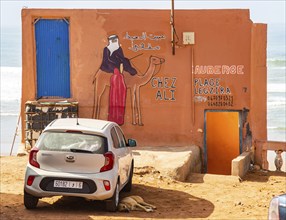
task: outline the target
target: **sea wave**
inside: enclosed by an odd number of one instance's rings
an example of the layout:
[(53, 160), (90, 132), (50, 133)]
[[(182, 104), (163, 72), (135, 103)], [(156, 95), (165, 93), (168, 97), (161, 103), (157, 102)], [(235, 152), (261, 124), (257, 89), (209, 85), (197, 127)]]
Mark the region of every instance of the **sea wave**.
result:
[(267, 66), (268, 70), (280, 70), (285, 71), (286, 67), (286, 66), (268, 66), (268, 68)]
[(274, 58), (269, 58), (267, 59), (267, 63), (268, 67), (273, 67), (285, 69), (286, 64), (286, 60), (285, 57), (281, 58), (277, 58), (278, 57)]
[(277, 109), (276, 110), (278, 109), (276, 108), (281, 108), (281, 111), (285, 111), (286, 104), (285, 100), (283, 101), (279, 101), (267, 102), (268, 111), (269, 110)]
[(285, 83), (267, 83), (267, 92), (271, 92), (284, 93), (285, 95), (286, 89)]
[(286, 127), (278, 127), (272, 126), (268, 126), (267, 129), (270, 130), (286, 130)]
[(11, 113), (7, 112), (2, 112), (0, 113), (1, 117), (9, 116), (7, 117), (12, 116), (19, 116), (19, 113), (13, 113), (9, 112)]
[(22, 79), (22, 74), (21, 76), (22, 68), (20, 67), (10, 67), (2, 66), (0, 67), (1, 75), (1, 102), (6, 101), (14, 101), (18, 102), (19, 101), (21, 97)]
[(10, 73), (8, 74), (15, 73), (21, 73), (22, 69), (22, 67), (4, 66), (0, 66), (1, 75), (3, 73)]

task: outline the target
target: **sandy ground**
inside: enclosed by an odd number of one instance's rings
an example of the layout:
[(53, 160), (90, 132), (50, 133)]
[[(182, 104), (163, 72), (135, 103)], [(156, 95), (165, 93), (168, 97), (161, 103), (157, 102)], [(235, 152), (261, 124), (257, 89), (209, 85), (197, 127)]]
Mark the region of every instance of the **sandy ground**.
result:
[(232, 178), (225, 176), (211, 176), (211, 178), (204, 178), (204, 175), (192, 175), (189, 182), (179, 182), (161, 174), (160, 172), (151, 167), (135, 168), (133, 189), (131, 193), (122, 193), (121, 198), (130, 195), (141, 195), (147, 202), (157, 206), (157, 210), (152, 213), (148, 213), (137, 211), (126, 213), (117, 212), (111, 213), (104, 211), (103, 203), (89, 201), (79, 198), (56, 197), (41, 199), (36, 210), (26, 210), (23, 204), (23, 182), (26, 164), (28, 157), (7, 157), (1, 157), (1, 187), (0, 202), (1, 214), (0, 219), (99, 219), (188, 219), (267, 219), (268, 208), (269, 202), (274, 195), (282, 194), (286, 192), (286, 173), (274, 172), (257, 171), (249, 173), (244, 177), (242, 181), (236, 181)]

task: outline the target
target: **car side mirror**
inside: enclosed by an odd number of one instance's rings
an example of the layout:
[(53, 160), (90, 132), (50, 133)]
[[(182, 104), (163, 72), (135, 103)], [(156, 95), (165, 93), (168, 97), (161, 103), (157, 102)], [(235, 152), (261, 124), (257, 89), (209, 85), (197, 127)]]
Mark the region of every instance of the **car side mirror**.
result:
[(137, 145), (136, 140), (132, 139), (128, 139), (128, 147), (136, 147)]

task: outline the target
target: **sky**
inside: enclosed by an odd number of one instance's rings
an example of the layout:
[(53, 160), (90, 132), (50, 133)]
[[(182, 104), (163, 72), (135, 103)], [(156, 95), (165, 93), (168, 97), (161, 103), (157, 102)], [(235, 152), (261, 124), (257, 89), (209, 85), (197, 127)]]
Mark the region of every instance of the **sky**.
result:
[[(21, 27), (21, 10), (23, 7), (34, 8), (66, 8), (99, 9), (171, 9), (171, 0), (127, 0), (123, 1), (117, 0), (85, 0), (81, 1), (77, 0), (44, 0), (40, 1), (34, 0), (27, 1), (21, 0), (22, 1), (8, 0), (1, 0), (1, 27)], [(250, 9), (250, 17), (253, 22), (258, 23), (285, 23), (285, 6), (286, 8), (285, 0), (272, 0), (268, 1), (264, 0), (223, 0), (219, 1), (211, 0), (207, 1), (207, 0), (194, 1), (190, 0), (175, 0), (175, 9)]]

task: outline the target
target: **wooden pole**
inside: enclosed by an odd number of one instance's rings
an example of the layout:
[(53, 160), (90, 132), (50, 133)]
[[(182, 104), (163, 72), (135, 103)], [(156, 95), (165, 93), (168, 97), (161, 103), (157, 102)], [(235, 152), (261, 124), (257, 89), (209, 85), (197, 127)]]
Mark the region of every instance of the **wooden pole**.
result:
[(10, 152), (10, 157), (12, 154), (12, 153), (15, 141), (18, 130), (20, 120), (21, 116), (21, 112), (18, 117), (18, 119), (15, 132), (12, 144)]

